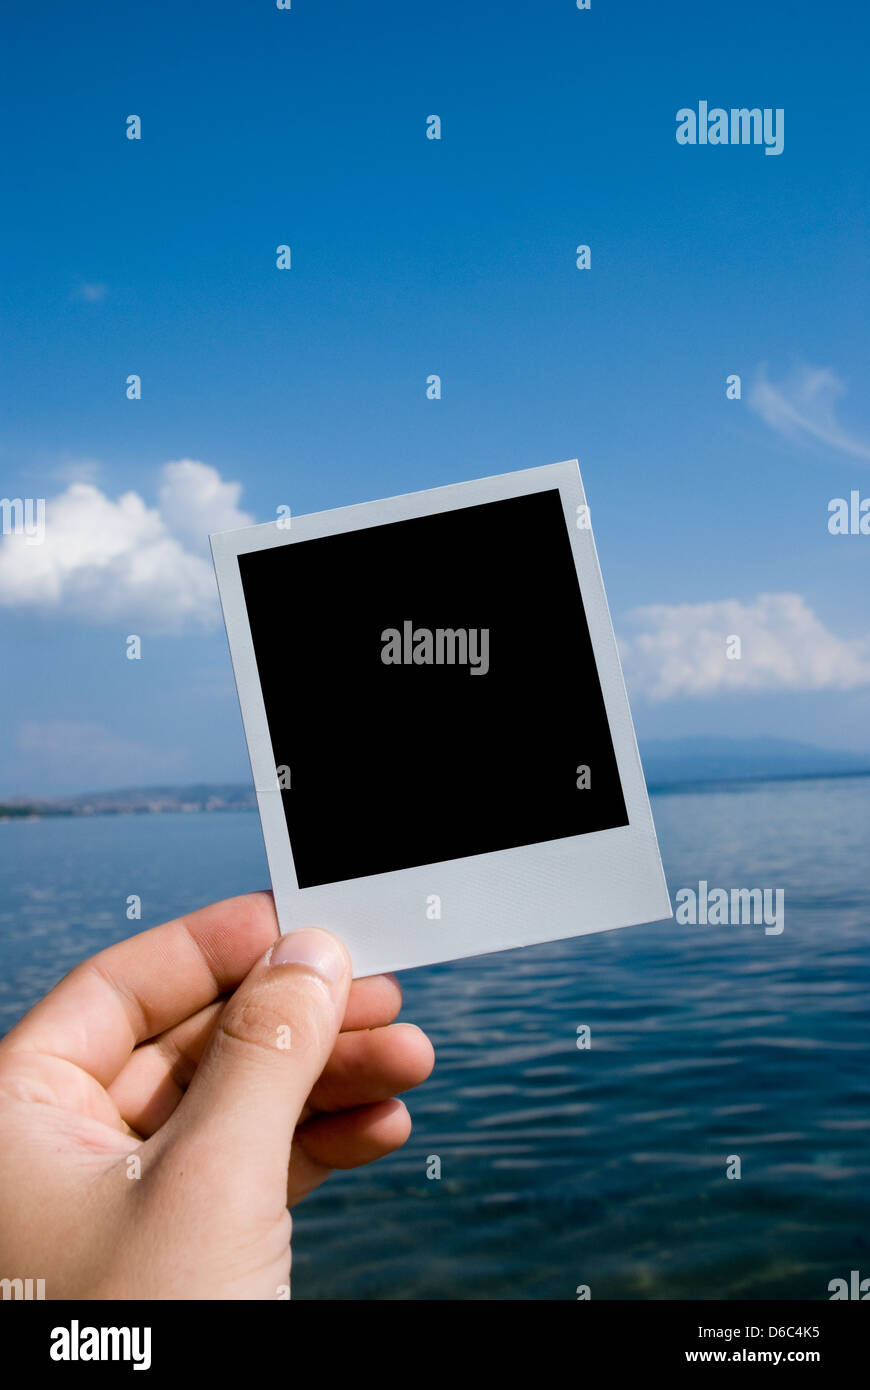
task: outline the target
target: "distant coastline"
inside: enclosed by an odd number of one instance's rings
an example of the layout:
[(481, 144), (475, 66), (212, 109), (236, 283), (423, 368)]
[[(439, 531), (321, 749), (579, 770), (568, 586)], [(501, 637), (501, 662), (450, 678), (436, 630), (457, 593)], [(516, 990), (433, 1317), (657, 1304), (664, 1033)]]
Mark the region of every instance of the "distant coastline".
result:
[(171, 812), (199, 813), (206, 812), (256, 809), (256, 799), (252, 788), (244, 785), (197, 785), (190, 786), (123, 789), (63, 798), (0, 798), (0, 823), (51, 817), (76, 817), (100, 815), (141, 815)]
[[(670, 794), (713, 787), (767, 782), (870, 777), (870, 754), (855, 754), (782, 740), (758, 738), (741, 740), (712, 737), (648, 741), (640, 749), (650, 794)], [(257, 800), (251, 784), (200, 784), (119, 789), (61, 797), (0, 797), (0, 823), (41, 818), (255, 810)]]

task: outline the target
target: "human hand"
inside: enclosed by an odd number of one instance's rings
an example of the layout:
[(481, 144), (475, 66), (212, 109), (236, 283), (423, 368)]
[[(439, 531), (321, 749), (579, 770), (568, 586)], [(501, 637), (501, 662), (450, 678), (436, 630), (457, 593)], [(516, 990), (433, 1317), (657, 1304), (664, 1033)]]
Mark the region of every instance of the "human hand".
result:
[(114, 945), (76, 967), (0, 1041), (0, 1267), (6, 1277), (45, 1278), (48, 1299), (252, 1299), (284, 1297), (289, 1283), (291, 1206), (334, 1170), (371, 1162), (403, 1144), (411, 1131), (408, 1112), (394, 1094), (423, 1082), (433, 1067), (432, 1045), (418, 1028), (394, 1022), (402, 996), (394, 977), (377, 976), (351, 982), (351, 963), (343, 946), (327, 932), (310, 929), (279, 937), (271, 893), (257, 893), (218, 903)]

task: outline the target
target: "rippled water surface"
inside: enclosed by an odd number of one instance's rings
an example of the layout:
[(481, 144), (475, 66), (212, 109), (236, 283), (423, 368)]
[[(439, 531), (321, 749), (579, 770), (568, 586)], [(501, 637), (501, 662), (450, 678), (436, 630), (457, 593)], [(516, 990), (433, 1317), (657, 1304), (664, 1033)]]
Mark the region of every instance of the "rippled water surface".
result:
[[(294, 1298), (574, 1298), (577, 1284), (589, 1284), (593, 1298), (826, 1298), (828, 1280), (857, 1268), (870, 1277), (870, 779), (757, 784), (654, 797), (654, 812), (672, 896), (682, 886), (784, 888), (786, 929), (777, 937), (756, 926), (643, 926), (405, 973), (405, 1016), (430, 1032), (439, 1060), (430, 1082), (408, 1098), (416, 1129), (406, 1149), (368, 1170), (338, 1175), (296, 1211)], [(76, 960), (129, 933), (125, 896), (141, 894), (144, 928), (192, 907), (268, 883), (257, 816), (246, 812), (40, 821), (0, 826), (0, 1025), (4, 1030)], [(742, 1179), (725, 1178), (728, 1155), (741, 1157)], [(441, 1158), (441, 1180), (426, 1179), (428, 1157)], [(591, 1028), (590, 1050), (576, 1048), (579, 1025)]]

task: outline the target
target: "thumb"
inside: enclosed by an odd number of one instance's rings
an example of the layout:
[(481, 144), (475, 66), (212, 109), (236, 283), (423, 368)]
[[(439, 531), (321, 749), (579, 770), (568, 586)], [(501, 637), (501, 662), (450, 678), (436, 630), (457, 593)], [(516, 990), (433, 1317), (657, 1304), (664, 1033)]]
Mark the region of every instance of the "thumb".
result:
[(300, 1113), (335, 1044), (344, 1014), (351, 980), (351, 961), (343, 945), (328, 932), (310, 927), (282, 936), (229, 998), (185, 1096), (171, 1118), (172, 1142), (194, 1142), (200, 1176), (211, 1167), (210, 1154), (237, 1191), (242, 1177), (266, 1198), (277, 1190), (284, 1204), (291, 1142)]

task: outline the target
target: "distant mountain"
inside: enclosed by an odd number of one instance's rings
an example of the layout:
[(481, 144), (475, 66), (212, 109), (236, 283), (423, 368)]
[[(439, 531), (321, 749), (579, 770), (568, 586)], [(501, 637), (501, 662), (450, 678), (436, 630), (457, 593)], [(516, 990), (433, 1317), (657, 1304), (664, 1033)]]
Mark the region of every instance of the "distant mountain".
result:
[[(650, 791), (708, 782), (870, 774), (870, 756), (823, 749), (789, 740), (764, 738), (744, 739), (705, 736), (681, 739), (643, 741), (639, 748)], [(256, 800), (251, 784), (197, 784), (124, 789), (53, 799), (21, 798), (0, 799), (0, 821), (39, 816), (68, 816), (160, 813), (165, 812), (205, 812), (256, 808)]]
[(820, 748), (791, 740), (772, 738), (733, 739), (711, 735), (681, 739), (644, 741), (640, 745), (641, 757), (649, 789), (688, 783), (730, 780), (766, 779), (870, 773), (870, 756)]

